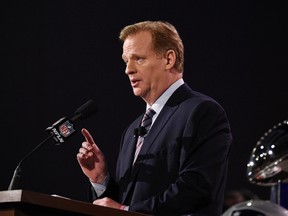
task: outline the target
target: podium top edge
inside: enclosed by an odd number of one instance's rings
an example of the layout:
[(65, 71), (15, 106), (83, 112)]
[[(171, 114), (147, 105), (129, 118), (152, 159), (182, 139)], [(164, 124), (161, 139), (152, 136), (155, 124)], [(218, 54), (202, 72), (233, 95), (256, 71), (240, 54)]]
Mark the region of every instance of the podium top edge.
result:
[(20, 190), (14, 190), (0, 191), (0, 206), (15, 205), (16, 207), (20, 203), (27, 206), (38, 206), (44, 208), (57, 209), (59, 210), (72, 212), (83, 215), (95, 215), (112, 216), (116, 215), (121, 216), (145, 216), (146, 214), (115, 209), (102, 206), (94, 205), (93, 204), (77, 200), (70, 199), (65, 197), (51, 195), (42, 193), (18, 189)]

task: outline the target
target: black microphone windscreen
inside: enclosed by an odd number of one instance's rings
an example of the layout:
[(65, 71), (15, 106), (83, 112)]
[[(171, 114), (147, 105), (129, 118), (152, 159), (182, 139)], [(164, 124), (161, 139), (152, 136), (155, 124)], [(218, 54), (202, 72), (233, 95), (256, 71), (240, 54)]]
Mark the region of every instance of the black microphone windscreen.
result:
[(139, 129), (137, 128), (136, 127), (133, 131), (133, 135), (136, 139), (136, 136), (138, 138), (139, 133)]
[(79, 118), (84, 119), (90, 116), (98, 111), (98, 109), (95, 102), (92, 100), (88, 100), (86, 103), (81, 106), (75, 111), (75, 115), (80, 115), (81, 117)]
[(141, 126), (140, 128), (139, 126), (139, 130), (138, 133), (140, 137), (141, 135), (141, 137), (147, 134), (147, 131), (145, 127)]

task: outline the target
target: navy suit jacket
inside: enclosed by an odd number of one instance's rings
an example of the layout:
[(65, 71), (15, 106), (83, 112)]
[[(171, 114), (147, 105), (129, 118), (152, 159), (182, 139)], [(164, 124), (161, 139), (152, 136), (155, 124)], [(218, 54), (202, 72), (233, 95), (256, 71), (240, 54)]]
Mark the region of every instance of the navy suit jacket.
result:
[(116, 172), (115, 180), (111, 179), (107, 189), (103, 196), (107, 196), (116, 200), (125, 205), (129, 206), (129, 210), (154, 215), (195, 215), (216, 216), (221, 215), (226, 179), (226, 174), (230, 147), (232, 142), (232, 138), (229, 124), (224, 110), (216, 101), (209, 97), (190, 89), (186, 83), (177, 89), (169, 99), (158, 116), (145, 139), (142, 147), (136, 162), (133, 167), (132, 165), (137, 137), (134, 136), (135, 128), (138, 128), (143, 115), (139, 116), (125, 131), (122, 138)]

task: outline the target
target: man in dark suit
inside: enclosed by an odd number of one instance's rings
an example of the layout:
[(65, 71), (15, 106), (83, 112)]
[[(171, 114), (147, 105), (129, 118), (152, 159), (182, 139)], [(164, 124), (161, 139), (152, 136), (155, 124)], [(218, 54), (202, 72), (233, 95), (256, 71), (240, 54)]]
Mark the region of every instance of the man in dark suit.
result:
[(189, 88), (183, 79), (184, 48), (181, 40), (174, 26), (166, 22), (156, 21), (146, 21), (127, 26), (121, 31), (120, 38), (123, 42), (123, 52), (122, 57), (126, 65), (125, 73), (128, 75), (134, 94), (146, 101), (149, 119), (142, 120), (144, 115), (139, 116), (124, 132), (121, 143), (115, 180), (109, 175), (104, 155), (95, 143), (89, 132), (84, 128), (82, 132), (86, 140), (82, 145), (77, 156), (78, 161), (84, 173), (89, 179), (92, 185), (94, 204), (155, 215), (197, 215), (214, 216), (221, 215), (222, 210), (228, 160), (232, 138), (229, 123), (222, 107), (213, 99)]

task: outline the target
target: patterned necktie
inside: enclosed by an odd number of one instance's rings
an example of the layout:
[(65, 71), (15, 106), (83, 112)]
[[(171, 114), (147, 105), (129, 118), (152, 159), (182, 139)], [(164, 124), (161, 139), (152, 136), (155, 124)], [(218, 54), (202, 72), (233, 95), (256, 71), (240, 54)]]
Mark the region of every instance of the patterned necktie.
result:
[(142, 146), (144, 141), (144, 136), (148, 133), (152, 123), (152, 118), (155, 113), (157, 113), (151, 108), (149, 108), (146, 112), (142, 120), (141, 125), (141, 126), (145, 131), (143, 135), (139, 135), (138, 138), (136, 146), (136, 150), (135, 152), (133, 164), (134, 164), (136, 160)]

